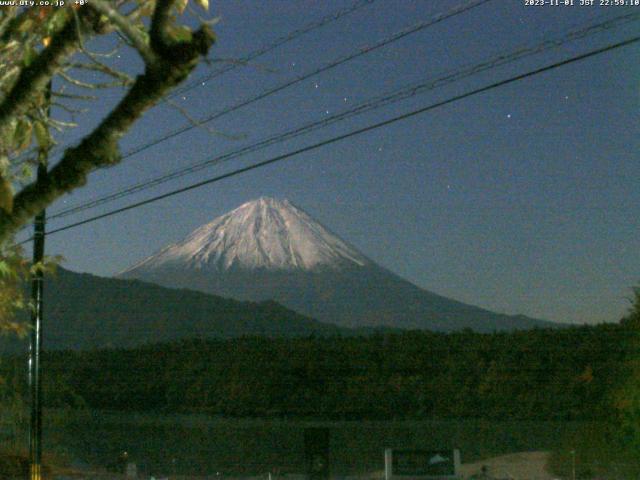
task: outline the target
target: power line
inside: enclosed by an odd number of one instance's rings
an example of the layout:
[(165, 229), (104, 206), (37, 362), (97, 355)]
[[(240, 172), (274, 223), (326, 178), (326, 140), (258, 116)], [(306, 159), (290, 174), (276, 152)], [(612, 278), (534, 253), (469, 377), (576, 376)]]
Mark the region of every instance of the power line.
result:
[(563, 45), (569, 42), (640, 19), (640, 12), (620, 16), (580, 28), (566, 34), (561, 38), (548, 40), (532, 47), (521, 47), (508, 54), (502, 54), (489, 60), (447, 73), (435, 79), (409, 85), (387, 94), (368, 99), (350, 109), (288, 131), (271, 136), (258, 142), (219, 156), (181, 168), (155, 178), (141, 182), (115, 192), (79, 205), (69, 207), (50, 216), (49, 219), (62, 218), (133, 194), (217, 164), (227, 161), (330, 125), (337, 122), (414, 96), (477, 74)]
[(211, 73), (200, 77), (189, 82), (173, 92), (167, 97), (170, 98), (181, 95), (201, 85), (202, 83), (216, 78), (269, 52), (305, 34), (322, 27), (375, 2), (377, 0), (360, 0), (351, 6), (337, 11), (309, 24), (280, 37), (270, 44), (249, 53), (239, 59), (238, 61)]
[(315, 76), (330, 70), (373, 51), (446, 20), (466, 12), (493, 0), (472, 0), (417, 24), (400, 31), (386, 38), (371, 46), (363, 46), (356, 51), (332, 62), (277, 86), (266, 90), (255, 96), (251, 97), (194, 122), (190, 122), (149, 142), (134, 147), (122, 155), (121, 159), (128, 158), (156, 145), (221, 117), (258, 101)]
[[(130, 210), (188, 191), (254, 170), (338, 142), (421, 114), (458, 101), (546, 72), (620, 48), (627, 46), (640, 41), (640, 35), (630, 39), (591, 51), (571, 58), (493, 83), (447, 99), (391, 118), (323, 141), (312, 144), (249, 166), (245, 167), (184, 187), (98, 215), (49, 231), (49, 235), (67, 230)], [(28, 239), (18, 243), (22, 244), (32, 240)]]
[(314, 70), (247, 99), (208, 116), (194, 123), (190, 123), (146, 143), (140, 145), (126, 152), (121, 156), (121, 160), (132, 156), (165, 141), (187, 132), (202, 125), (281, 91), (319, 74), (330, 70), (338, 66), (376, 50), (448, 19), (466, 12), (493, 0), (474, 0), (462, 4), (443, 13), (438, 14), (428, 20), (419, 23), (395, 33), (373, 45), (362, 47), (358, 50)]
[[(239, 67), (247, 64), (251, 61), (276, 49), (281, 46), (294, 40), (306, 34), (323, 27), (361, 9), (375, 2), (377, 0), (359, 0), (351, 6), (338, 10), (287, 34), (278, 38), (271, 43), (248, 53), (234, 62), (222, 68), (193, 80), (184, 85), (180, 88), (175, 90), (161, 100), (160, 103), (164, 103), (170, 99), (183, 94), (203, 84)], [(71, 145), (67, 144), (66, 145), (55, 148), (52, 153), (57, 153)]]
[(439, 14), (430, 19), (400, 31), (372, 45), (359, 48), (358, 50), (303, 75), (266, 90), (237, 104), (228, 107), (199, 120), (195, 123), (190, 123), (151, 141), (133, 148), (122, 155), (122, 159), (130, 157), (156, 145), (200, 126), (272, 95), (315, 76), (335, 68), (343, 64), (360, 57), (441, 22), (471, 10), (493, 0), (474, 0), (458, 6), (444, 13)]

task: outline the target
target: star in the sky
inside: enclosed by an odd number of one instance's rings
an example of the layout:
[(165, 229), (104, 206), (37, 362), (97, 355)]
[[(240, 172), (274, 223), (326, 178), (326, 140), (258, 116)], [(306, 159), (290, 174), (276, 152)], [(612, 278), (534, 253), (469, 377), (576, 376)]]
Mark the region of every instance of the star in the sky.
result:
[(511, 118), (511, 114), (507, 114), (507, 118), (510, 119)]

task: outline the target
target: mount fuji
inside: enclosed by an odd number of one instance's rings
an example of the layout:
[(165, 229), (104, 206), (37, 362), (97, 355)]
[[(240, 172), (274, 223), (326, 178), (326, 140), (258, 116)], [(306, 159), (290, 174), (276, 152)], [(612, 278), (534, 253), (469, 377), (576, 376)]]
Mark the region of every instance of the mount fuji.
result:
[(482, 332), (560, 326), (555, 323), (522, 316), (511, 316), (495, 313), (441, 296), (420, 288), (377, 264), (316, 221), (305, 212), (288, 201), (263, 197), (246, 203), (202, 226), (177, 243), (170, 245), (119, 274), (120, 278), (141, 280), (172, 288), (185, 288), (237, 299), (255, 301), (274, 300), (293, 310), (321, 321), (348, 327), (384, 327), (449, 331), (467, 328)]

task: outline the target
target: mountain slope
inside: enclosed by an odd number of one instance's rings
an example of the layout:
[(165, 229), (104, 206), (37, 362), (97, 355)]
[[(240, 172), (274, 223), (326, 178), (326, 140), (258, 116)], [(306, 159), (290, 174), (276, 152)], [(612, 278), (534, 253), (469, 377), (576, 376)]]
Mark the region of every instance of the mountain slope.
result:
[(304, 212), (287, 201), (280, 202), (264, 197), (253, 202), (249, 202), (197, 229), (180, 242), (169, 246), (124, 272), (122, 276), (135, 272), (152, 271), (168, 267), (186, 268), (196, 271), (223, 271), (235, 268), (245, 269), (294, 270), (308, 271), (319, 268), (338, 268), (347, 264), (362, 266), (370, 263), (364, 256), (312, 219)]
[[(45, 312), (43, 323), (45, 349), (83, 349), (109, 347), (125, 348), (143, 344), (171, 341), (186, 338), (226, 338), (247, 335), (278, 336), (297, 336), (337, 334), (343, 332), (338, 327), (321, 323), (287, 309), (272, 301), (258, 303), (237, 301), (194, 291), (169, 289), (135, 280), (123, 280), (76, 273), (60, 268), (55, 277), (46, 279), (44, 300)], [(5, 337), (0, 342), (6, 349), (10, 343), (16, 344)]]
[(420, 288), (379, 266), (289, 202), (262, 198), (247, 203), (199, 228), (183, 240), (167, 247), (120, 274), (120, 278), (136, 278), (169, 287), (188, 288), (244, 300), (258, 301), (272, 299), (294, 310), (322, 321), (349, 327), (385, 326), (394, 328), (427, 329), (448, 331), (469, 328), (479, 331), (522, 329), (553, 326), (557, 324), (521, 316), (502, 315), (446, 298)]

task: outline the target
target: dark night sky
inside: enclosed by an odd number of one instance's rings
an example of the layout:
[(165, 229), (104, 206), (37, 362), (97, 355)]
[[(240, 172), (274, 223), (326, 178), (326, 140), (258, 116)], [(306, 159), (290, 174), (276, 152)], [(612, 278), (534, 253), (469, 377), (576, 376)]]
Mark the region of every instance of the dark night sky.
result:
[[(627, 308), (631, 285), (640, 283), (640, 187), (639, 128), (640, 47), (635, 44), (488, 92), (256, 171), (49, 237), (48, 252), (65, 255), (67, 268), (111, 276), (226, 211), (261, 195), (288, 198), (377, 262), (428, 290), (492, 310), (568, 322), (617, 321)], [(209, 123), (217, 135), (198, 128), (128, 159), (119, 166), (93, 174), (87, 187), (55, 204), (50, 213), (183, 166), (236, 149), (259, 139), (332, 114), (376, 95), (553, 38), (558, 38), (571, 29), (627, 13), (640, 12), (640, 7), (528, 7), (523, 0), (494, 0)], [(176, 98), (192, 117), (203, 117), (386, 37), (467, 1), (380, 0)], [(315, 142), (637, 34), (637, 21), (365, 114), (82, 214), (50, 222), (50, 229)], [(212, 59), (236, 59), (310, 22), (352, 4), (346, 1), (227, 1), (211, 3), (218, 40)], [(176, 110), (166, 105), (153, 109), (123, 141), (124, 151), (186, 122)], [(84, 126), (69, 135), (78, 136), (122, 93), (115, 91), (81, 121)], [(140, 66), (126, 51), (117, 61), (120, 67), (132, 71)], [(224, 65), (216, 62), (197, 70), (194, 79)]]

